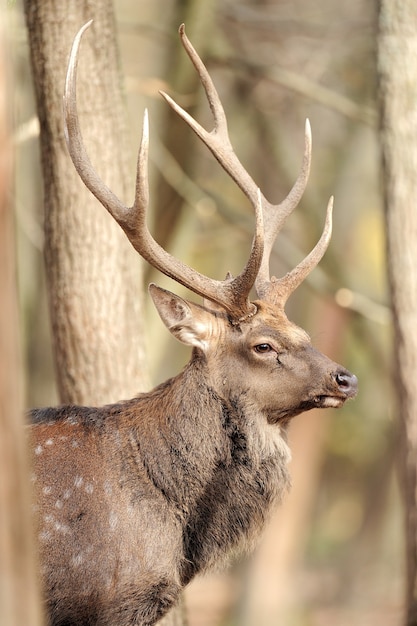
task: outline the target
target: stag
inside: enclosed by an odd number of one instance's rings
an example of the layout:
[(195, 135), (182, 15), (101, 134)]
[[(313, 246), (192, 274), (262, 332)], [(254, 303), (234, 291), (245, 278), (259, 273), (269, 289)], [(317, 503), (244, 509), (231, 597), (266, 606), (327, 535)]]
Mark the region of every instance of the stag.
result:
[[(240, 275), (220, 281), (206, 277), (173, 257), (156, 243), (146, 226), (148, 199), (148, 120), (145, 112), (137, 169), (136, 191), (134, 205), (127, 209), (95, 173), (82, 142), (76, 107), (76, 72), (80, 40), (91, 21), (81, 28), (74, 40), (67, 72), (64, 100), (65, 133), (69, 152), (80, 178), (123, 229), (136, 251), (156, 269), (205, 299), (199, 305), (151, 284), (148, 290), (164, 324), (177, 339), (192, 347), (191, 359), (182, 372), (152, 390), (126, 401), (101, 407), (65, 406), (32, 411), (32, 434), (41, 563), (49, 625), (152, 626), (175, 604), (183, 587), (197, 574), (226, 560), (229, 555), (251, 546), (262, 528), (269, 511), (289, 488), (287, 427), (292, 417), (315, 407), (339, 407), (357, 392), (357, 378), (314, 348), (306, 332), (289, 321), (283, 309), (288, 298), (320, 260), (330, 240), (332, 203), (330, 199), (323, 235), (311, 253), (283, 278), (269, 278), (269, 257), (277, 234), (285, 219), (298, 204), (307, 183), (311, 157), (311, 133), (307, 122), (303, 164), (297, 180), (285, 200), (276, 206), (267, 201), (235, 155), (229, 139), (225, 113), (210, 76), (181, 26), (180, 39), (202, 82), (214, 120), (214, 129), (209, 133), (165, 93), (161, 93), (170, 106), (192, 128), (248, 198), (256, 215), (255, 232), (248, 260)], [(254, 285), (258, 298), (251, 302), (249, 293)]]

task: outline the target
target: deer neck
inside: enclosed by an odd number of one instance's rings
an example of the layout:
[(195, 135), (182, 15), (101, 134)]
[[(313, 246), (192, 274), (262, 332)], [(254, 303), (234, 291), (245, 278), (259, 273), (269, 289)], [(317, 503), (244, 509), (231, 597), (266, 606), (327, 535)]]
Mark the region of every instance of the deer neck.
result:
[[(284, 435), (277, 426), (272, 426), (245, 405), (244, 398), (223, 398), (209, 384), (207, 368), (204, 359), (194, 357), (182, 373), (150, 392), (144, 405), (150, 405), (157, 399), (160, 407), (159, 424), (150, 426), (145, 439), (143, 429), (131, 431), (130, 443), (138, 453), (138, 462), (146, 467), (146, 472), (154, 490), (165, 499), (190, 534), (186, 542), (193, 560), (200, 563), (196, 571), (206, 568), (219, 555), (212, 545), (206, 544), (202, 555), (194, 544), (194, 539), (207, 523), (204, 511), (211, 510), (214, 518), (205, 531), (222, 536), (220, 551), (255, 534), (272, 502), (288, 487), (289, 481), (286, 467), (290, 457)], [(242, 515), (248, 518), (248, 528), (242, 527), (239, 539), (229, 537), (228, 529), (240, 526), (231, 519), (234, 515), (239, 519)], [(254, 525), (245, 511), (256, 510)], [(184, 581), (192, 575), (184, 573)]]

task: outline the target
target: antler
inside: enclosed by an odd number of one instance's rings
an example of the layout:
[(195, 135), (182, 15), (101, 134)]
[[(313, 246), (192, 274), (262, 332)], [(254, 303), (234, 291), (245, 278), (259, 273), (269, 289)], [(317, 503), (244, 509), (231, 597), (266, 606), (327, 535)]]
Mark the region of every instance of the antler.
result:
[(124, 230), (133, 246), (152, 266), (197, 294), (218, 304), (227, 310), (233, 320), (241, 320), (253, 314), (256, 309), (249, 301), (249, 294), (254, 283), (259, 297), (283, 308), (290, 295), (320, 261), (329, 243), (331, 234), (331, 217), (333, 198), (329, 201), (323, 234), (311, 253), (290, 272), (280, 279), (269, 278), (269, 259), (276, 238), (285, 220), (298, 204), (304, 192), (308, 179), (311, 160), (311, 125), (306, 121), (304, 155), (300, 174), (286, 198), (278, 205), (271, 204), (262, 194), (235, 154), (229, 138), (225, 113), (217, 92), (205, 66), (185, 34), (185, 27), (181, 25), (179, 31), (182, 43), (197, 71), (205, 91), (214, 120), (214, 129), (209, 133), (169, 96), (165, 92), (160, 92), (167, 102), (195, 132), (247, 197), (255, 210), (256, 220), (255, 233), (248, 262), (239, 276), (220, 281), (206, 277), (169, 254), (154, 239), (146, 226), (146, 214), (149, 202), (148, 167), (149, 132), (147, 111), (145, 110), (141, 142), (138, 156), (135, 199), (132, 207), (126, 207), (104, 183), (93, 168), (84, 146), (79, 125), (76, 102), (76, 75), (80, 42), (85, 30), (91, 25), (92, 19), (80, 29), (74, 40), (68, 65), (64, 97), (64, 122), (67, 145), (76, 170), (87, 187), (92, 192)]
[(148, 163), (149, 132), (147, 110), (144, 115), (142, 135), (137, 164), (137, 170), (135, 200), (131, 207), (126, 207), (104, 183), (93, 168), (82, 140), (76, 105), (76, 76), (79, 48), (82, 36), (92, 23), (92, 19), (79, 30), (74, 40), (69, 59), (63, 100), (65, 136), (69, 152), (77, 172), (85, 184), (123, 229), (133, 246), (152, 266), (197, 294), (219, 304), (228, 311), (233, 320), (240, 320), (251, 315), (256, 311), (256, 307), (249, 302), (249, 293), (256, 280), (262, 260), (264, 243), (263, 238), (263, 220), (260, 193), (255, 191), (251, 199), (256, 215), (255, 233), (248, 262), (239, 276), (220, 281), (206, 277), (169, 254), (154, 239), (146, 226), (146, 213), (149, 202)]
[(179, 29), (181, 41), (198, 74), (205, 91), (214, 120), (214, 128), (210, 133), (197, 122), (168, 95), (161, 91), (161, 95), (176, 112), (192, 129), (210, 150), (221, 165), (237, 184), (255, 207), (258, 193), (261, 197), (264, 225), (264, 251), (260, 270), (255, 283), (256, 289), (259, 297), (284, 308), (286, 300), (319, 262), (327, 248), (331, 235), (331, 219), (333, 199), (329, 201), (323, 234), (313, 250), (299, 265), (281, 279), (269, 278), (269, 259), (276, 238), (285, 220), (298, 204), (304, 192), (308, 180), (311, 161), (311, 128), (307, 119), (305, 130), (305, 144), (303, 162), (299, 176), (285, 199), (279, 205), (273, 205), (258, 191), (258, 187), (240, 162), (234, 151), (229, 138), (225, 113), (217, 91), (207, 70), (185, 33), (184, 23)]

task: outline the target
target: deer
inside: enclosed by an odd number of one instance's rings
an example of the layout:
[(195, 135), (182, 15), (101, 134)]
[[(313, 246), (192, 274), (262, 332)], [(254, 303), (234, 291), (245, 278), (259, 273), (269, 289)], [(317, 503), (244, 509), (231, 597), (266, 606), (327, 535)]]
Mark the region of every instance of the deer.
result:
[[(125, 206), (102, 181), (91, 164), (82, 139), (76, 104), (76, 77), (80, 42), (91, 21), (78, 30), (69, 57), (63, 102), (65, 134), (69, 154), (82, 181), (122, 228), (136, 251), (152, 266), (203, 299), (199, 304), (151, 284), (148, 291), (164, 325), (173, 336), (193, 349), (190, 360), (179, 374), (135, 398), (100, 407), (62, 406), (32, 410), (30, 424), (41, 571), (49, 626), (153, 626), (176, 604), (183, 588), (199, 573), (228, 562), (229, 557), (253, 547), (273, 507), (280, 502), (290, 487), (288, 429), (292, 417), (314, 408), (338, 408), (357, 394), (358, 378), (314, 348), (307, 333), (287, 319), (284, 308), (289, 297), (320, 261), (330, 241), (333, 198), (329, 200), (323, 233), (313, 250), (283, 278), (269, 277), (270, 254), (283, 222), (299, 203), (308, 181), (311, 159), (311, 130), (307, 121), (302, 169), (287, 197), (279, 205), (270, 204), (241, 164), (230, 142), (224, 109), (211, 77), (181, 25), (179, 33), (183, 47), (195, 67), (213, 115), (214, 128), (209, 132), (163, 91), (161, 96), (197, 135), (246, 196), (255, 212), (254, 236), (246, 265), (239, 275), (217, 280), (204, 276), (161, 248), (145, 225), (149, 200), (148, 169), (149, 128), (145, 110), (137, 167), (135, 199), (131, 208)], [(256, 291), (256, 300), (249, 299), (252, 288)]]

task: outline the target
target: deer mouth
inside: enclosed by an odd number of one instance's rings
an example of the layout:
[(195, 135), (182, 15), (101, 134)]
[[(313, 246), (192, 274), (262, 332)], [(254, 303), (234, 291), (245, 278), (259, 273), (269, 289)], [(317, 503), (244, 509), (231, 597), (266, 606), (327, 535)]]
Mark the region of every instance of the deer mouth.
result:
[(338, 396), (324, 395), (319, 395), (314, 400), (316, 408), (337, 408), (341, 407), (348, 398), (347, 396), (342, 397)]
[(346, 395), (337, 395), (323, 394), (321, 395), (313, 396), (291, 409), (282, 410), (276, 413), (272, 416), (269, 416), (268, 421), (275, 424), (279, 423), (283, 424), (289, 422), (294, 417), (304, 412), (319, 408), (340, 408), (349, 397)]

